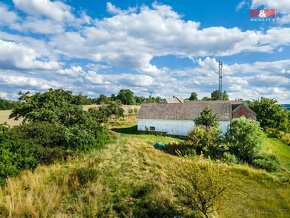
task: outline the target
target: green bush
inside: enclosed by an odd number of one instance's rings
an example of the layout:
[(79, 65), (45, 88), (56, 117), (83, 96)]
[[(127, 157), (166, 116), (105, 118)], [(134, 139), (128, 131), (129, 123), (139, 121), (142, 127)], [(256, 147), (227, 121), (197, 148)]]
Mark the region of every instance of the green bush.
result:
[(102, 106), (98, 109), (94, 108), (90, 108), (89, 111), (90, 115), (99, 122), (101, 123), (105, 123), (107, 122), (109, 117), (113, 115), (116, 117), (124, 117), (124, 110), (120, 102), (117, 102), (113, 101), (115, 102), (111, 102), (107, 105), (104, 105)]
[(65, 142), (62, 129), (57, 125), (52, 124), (46, 121), (42, 122), (36, 121), (34, 122), (27, 123), (17, 126), (15, 126), (12, 130), (15, 136), (16, 137), (31, 141), (34, 144), (40, 145), (44, 147), (57, 147), (64, 146)]
[(19, 172), (19, 170), (23, 169), (27, 169), (31, 170), (35, 169), (36, 166), (38, 162), (36, 158), (34, 156), (34, 147), (29, 144), (28, 142), (21, 140), (11, 140), (7, 139), (9, 140), (5, 140), (0, 143), (0, 171), (1, 185), (5, 185), (6, 184), (2, 181), (8, 176), (16, 176)]
[(222, 154), (221, 161), (226, 163), (229, 164), (233, 164), (231, 163), (238, 164), (240, 163), (240, 161), (235, 155), (228, 152), (225, 152)]
[(270, 172), (277, 171), (280, 169), (280, 162), (278, 156), (277, 156), (273, 154), (266, 153), (262, 153), (258, 155), (257, 155), (252, 162), (252, 165), (256, 167), (257, 168), (261, 168), (266, 170)]
[(230, 124), (228, 130), (226, 134), (226, 138), (230, 144), (229, 151), (237, 157), (242, 160), (251, 163), (255, 156), (259, 153), (261, 149), (261, 145), (264, 140), (264, 134), (258, 122), (244, 117), (240, 117), (242, 118), (233, 119)]
[(191, 143), (187, 142), (172, 142), (168, 144), (167, 144), (165, 148), (162, 149), (164, 150), (170, 154), (176, 155), (180, 155), (185, 156), (183, 155), (188, 155), (192, 156), (196, 154), (196, 152), (195, 148)]
[(188, 139), (193, 146), (198, 152), (202, 151), (205, 152), (213, 150), (216, 148), (218, 140), (218, 137), (220, 133), (219, 129), (215, 127), (197, 126), (195, 128), (188, 133)]

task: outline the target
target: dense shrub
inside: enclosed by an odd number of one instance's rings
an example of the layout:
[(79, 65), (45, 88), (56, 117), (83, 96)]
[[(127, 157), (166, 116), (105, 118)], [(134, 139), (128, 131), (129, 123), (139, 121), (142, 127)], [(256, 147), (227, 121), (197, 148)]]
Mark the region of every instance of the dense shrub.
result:
[(261, 145), (264, 139), (264, 134), (258, 122), (244, 117), (240, 117), (242, 118), (233, 119), (230, 124), (228, 130), (226, 134), (226, 138), (230, 144), (229, 151), (242, 160), (250, 163), (253, 159), (259, 152), (261, 148)]
[(252, 165), (258, 168), (261, 168), (266, 170), (270, 172), (277, 171), (280, 169), (280, 162), (278, 156), (277, 156), (273, 154), (266, 153), (262, 153), (258, 155), (257, 155), (252, 162)]
[(192, 156), (196, 154), (196, 152), (195, 148), (192, 143), (187, 142), (183, 141), (185, 142), (172, 142), (166, 145), (166, 147), (162, 149), (169, 153), (175, 155), (182, 155), (182, 156), (186, 155), (190, 155)]
[(116, 117), (123, 117), (124, 115), (124, 110), (122, 107), (121, 103), (117, 101), (116, 102), (114, 101), (115, 102), (110, 102), (108, 105), (104, 105), (102, 106), (98, 109), (94, 108), (90, 108), (89, 111), (90, 115), (99, 122), (103, 123), (107, 122), (109, 117), (113, 115)]
[(212, 150), (217, 146), (218, 137), (220, 133), (219, 129), (218, 128), (202, 126), (197, 126), (194, 128), (188, 134), (188, 139), (192, 144), (194, 148), (198, 151), (204, 151), (204, 152)]
[(14, 176), (18, 174), (20, 169), (26, 169), (33, 170), (36, 166), (38, 162), (36, 158), (34, 156), (34, 147), (30, 144), (27, 142), (23, 140), (11, 140), (7, 139), (0, 142), (0, 171), (1, 185), (5, 185), (4, 179), (8, 176)]
[(229, 164), (234, 164), (232, 163), (236, 164), (240, 163), (240, 161), (235, 155), (228, 152), (224, 152), (221, 157), (222, 158), (220, 158), (222, 162)]
[(58, 126), (45, 121), (43, 122), (35, 121), (37, 122), (33, 122), (22, 124), (23, 125), (16, 126), (12, 129), (11, 130), (14, 134), (15, 137), (22, 138), (22, 139), (31, 141), (34, 144), (40, 145), (44, 147), (58, 147), (62, 146), (66, 143), (65, 142), (62, 129)]
[(66, 128), (65, 127), (63, 131), (65, 142), (65, 147), (70, 149), (77, 150), (87, 151), (93, 148), (103, 148), (104, 146), (108, 141), (109, 136), (108, 134), (108, 130), (97, 123), (94, 124), (96, 125), (92, 125), (91, 128), (86, 128), (81, 125), (76, 125)]

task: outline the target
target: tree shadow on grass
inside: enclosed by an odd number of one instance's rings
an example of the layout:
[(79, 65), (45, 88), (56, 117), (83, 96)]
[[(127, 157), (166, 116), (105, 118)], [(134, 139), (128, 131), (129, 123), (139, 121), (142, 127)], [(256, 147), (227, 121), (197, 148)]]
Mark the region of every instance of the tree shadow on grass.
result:
[(128, 134), (140, 134), (140, 132), (138, 132), (137, 127), (137, 125), (134, 125), (134, 126), (123, 128), (114, 128), (111, 130), (119, 133)]

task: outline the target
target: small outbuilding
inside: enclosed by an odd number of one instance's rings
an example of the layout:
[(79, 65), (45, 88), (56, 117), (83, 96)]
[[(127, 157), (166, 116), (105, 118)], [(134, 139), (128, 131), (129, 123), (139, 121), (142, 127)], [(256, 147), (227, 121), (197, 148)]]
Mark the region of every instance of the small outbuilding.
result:
[(233, 118), (237, 118), (243, 116), (251, 119), (256, 120), (256, 116), (255, 112), (242, 103), (242, 101), (187, 101), (176, 103), (167, 103), (163, 101), (162, 103), (143, 103), (137, 115), (138, 123), (138, 130), (146, 132), (153, 132), (161, 134), (168, 135), (187, 136), (189, 131), (193, 128), (195, 124), (193, 120), (200, 116), (201, 111), (207, 106), (208, 106), (212, 109), (214, 113), (218, 114), (220, 127), (221, 130), (224, 134), (227, 130), (228, 126)]

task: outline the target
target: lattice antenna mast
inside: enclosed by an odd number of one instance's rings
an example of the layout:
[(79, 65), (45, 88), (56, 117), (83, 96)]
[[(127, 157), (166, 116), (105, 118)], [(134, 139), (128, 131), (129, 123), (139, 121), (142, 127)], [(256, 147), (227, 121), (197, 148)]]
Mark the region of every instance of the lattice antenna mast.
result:
[(222, 91), (222, 74), (223, 62), (219, 61), (219, 100), (223, 100)]

